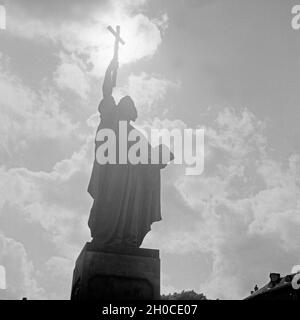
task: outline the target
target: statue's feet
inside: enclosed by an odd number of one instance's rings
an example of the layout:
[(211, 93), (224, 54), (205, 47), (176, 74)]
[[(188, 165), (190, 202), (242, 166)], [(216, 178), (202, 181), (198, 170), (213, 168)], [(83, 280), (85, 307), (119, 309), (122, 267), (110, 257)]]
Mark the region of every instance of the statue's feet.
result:
[(122, 245), (126, 246), (127, 247), (133, 247), (137, 248), (139, 247), (136, 240), (125, 240)]
[(136, 239), (131, 238), (121, 239), (113, 239), (113, 240), (108, 242), (104, 242), (97, 238), (93, 238), (92, 243), (99, 246), (106, 246), (131, 247), (138, 248), (139, 246), (136, 240)]
[(136, 240), (134, 239), (124, 239), (120, 240), (115, 240), (108, 244), (110, 245), (117, 246), (127, 247), (131, 247), (138, 248), (139, 247)]

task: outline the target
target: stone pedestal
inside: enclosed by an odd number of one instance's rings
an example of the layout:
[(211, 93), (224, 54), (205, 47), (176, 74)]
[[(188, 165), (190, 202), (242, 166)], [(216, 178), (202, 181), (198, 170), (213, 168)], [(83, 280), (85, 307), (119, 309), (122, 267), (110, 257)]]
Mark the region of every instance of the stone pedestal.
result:
[(117, 246), (102, 246), (92, 243), (86, 243), (77, 260), (73, 275), (71, 300), (145, 300), (160, 299), (160, 266), (159, 251), (155, 250)]

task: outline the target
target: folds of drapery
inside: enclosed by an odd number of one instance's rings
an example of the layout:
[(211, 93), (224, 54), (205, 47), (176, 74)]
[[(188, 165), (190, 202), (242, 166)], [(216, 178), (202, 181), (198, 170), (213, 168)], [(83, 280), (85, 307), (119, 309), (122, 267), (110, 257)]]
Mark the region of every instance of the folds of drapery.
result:
[[(94, 200), (93, 206), (91, 210), (88, 224), (90, 228), (92, 237), (105, 244), (118, 244), (126, 242), (134, 243), (138, 246), (140, 246), (145, 236), (151, 228), (151, 223), (161, 220), (160, 193), (160, 172), (161, 166), (148, 164), (150, 165), (114, 164), (110, 164), (100, 165), (95, 159), (89, 184), (88, 191)], [(113, 129), (117, 132), (116, 126), (118, 122), (118, 109), (114, 109), (106, 110), (102, 115), (102, 120), (98, 129), (105, 128), (109, 128)], [(129, 125), (129, 131), (136, 129)], [(100, 143), (95, 141), (97, 147)]]

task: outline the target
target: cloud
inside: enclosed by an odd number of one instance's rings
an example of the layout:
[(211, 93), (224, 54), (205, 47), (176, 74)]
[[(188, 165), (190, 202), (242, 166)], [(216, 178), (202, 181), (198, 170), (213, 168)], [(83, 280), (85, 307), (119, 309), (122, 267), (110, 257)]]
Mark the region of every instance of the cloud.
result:
[(126, 95), (130, 95), (134, 100), (139, 113), (139, 118), (144, 116), (154, 109), (159, 107), (167, 109), (163, 102), (166, 96), (168, 90), (173, 89), (177, 89), (180, 85), (159, 77), (149, 75), (143, 72), (139, 75), (130, 74), (127, 83), (122, 87), (117, 89), (115, 95), (117, 100)]
[(58, 52), (62, 52), (60, 56), (61, 61), (54, 75), (54, 78), (60, 87), (71, 89), (78, 93), (80, 96), (85, 97), (89, 87), (89, 82), (85, 77), (102, 77), (106, 67), (113, 56), (113, 47), (114, 39), (107, 29), (107, 25), (122, 25), (122, 36), (128, 45), (120, 46), (120, 64), (126, 64), (135, 62), (143, 58), (148, 58), (154, 55), (158, 48), (162, 40), (160, 30), (166, 30), (168, 17), (165, 13), (151, 20), (145, 15), (136, 11), (147, 2), (143, 1), (134, 1), (127, 5), (119, 1), (112, 1), (105, 5), (91, 11), (86, 9), (85, 19), (64, 19), (58, 20), (47, 17), (42, 20), (34, 16), (27, 13), (18, 6), (12, 7), (13, 13), (10, 19), (10, 26), (8, 30), (12, 35), (43, 44), (54, 46)]
[[(246, 109), (240, 112), (233, 109), (223, 109), (212, 126), (208, 127), (207, 147), (209, 151), (207, 169), (201, 177), (186, 177), (182, 167), (171, 166), (162, 172), (162, 201), (163, 223), (152, 225), (152, 232), (148, 234), (143, 246), (159, 247), (164, 254), (185, 256), (196, 253), (211, 262), (211, 267), (197, 266), (203, 271), (203, 276), (194, 289), (205, 293), (210, 298), (241, 298), (247, 295), (256, 279), (265, 281), (269, 271), (288, 270), (297, 263), (296, 257), (299, 250), (299, 180), (300, 155), (291, 156), (287, 166), (283, 166), (280, 162), (270, 159), (266, 140), (264, 134), (265, 126)], [(34, 221), (39, 223), (55, 247), (55, 253), (49, 253), (46, 263), (35, 266), (35, 271), (28, 272), (36, 283), (33, 292), (45, 292), (47, 298), (67, 298), (70, 284), (70, 274), (75, 259), (84, 243), (89, 237), (86, 223), (91, 202), (87, 194), (81, 191), (86, 189), (93, 159), (93, 136), (90, 135), (80, 149), (69, 158), (58, 162), (50, 172), (32, 172), (26, 169), (0, 170), (1, 184), (0, 212), (5, 213), (8, 203), (21, 211), (25, 224)], [(186, 124), (179, 120), (155, 120), (142, 123), (143, 128), (185, 128)], [(174, 279), (176, 272), (167, 268), (164, 272), (169, 274), (164, 280), (164, 287), (185, 289)], [(54, 286), (52, 279), (59, 279), (60, 286)]]
[[(39, 221), (45, 229), (50, 231), (54, 234), (71, 230), (64, 225), (64, 221), (75, 219), (74, 215), (78, 214), (79, 223), (81, 223), (81, 215), (87, 213), (83, 211), (89, 203), (88, 195), (81, 191), (86, 189), (93, 159), (92, 156), (92, 142), (89, 138), (79, 152), (75, 152), (70, 159), (66, 159), (59, 162), (54, 166), (52, 172), (34, 172), (24, 168), (13, 168), (8, 170), (2, 167), (0, 171), (1, 180), (0, 187), (2, 191), (0, 199), (0, 208), (4, 208), (5, 203), (11, 203), (20, 209), (30, 219)], [(73, 185), (77, 185), (76, 189)]]
[[(300, 218), (299, 155), (291, 155), (287, 166), (271, 158), (265, 134), (265, 124), (260, 121), (247, 109), (239, 111), (232, 108), (226, 108), (221, 111), (212, 125), (206, 128), (206, 141), (205, 152), (207, 152), (204, 174), (199, 177), (190, 177), (179, 174), (173, 175), (171, 180), (183, 201), (176, 201), (175, 206), (166, 203), (163, 211), (166, 225), (156, 226), (147, 240), (151, 246), (159, 246), (163, 252), (170, 254), (190, 255), (197, 252), (212, 260), (212, 269), (203, 271), (206, 279), (200, 281), (197, 290), (203, 291), (210, 298), (232, 299), (246, 297), (257, 281), (262, 286), (267, 280), (268, 274), (273, 271), (288, 273), (293, 265), (298, 264)], [(175, 191), (170, 187), (165, 187), (164, 196), (167, 200)], [(175, 275), (170, 276), (170, 284), (176, 284)]]
[(58, 87), (62, 89), (68, 89), (79, 95), (83, 99), (87, 99), (88, 94), (90, 89), (89, 79), (80, 60), (75, 58), (74, 56), (68, 56), (64, 54), (61, 54), (61, 63), (57, 68), (54, 74), (54, 80)]
[(0, 124), (0, 156), (5, 154), (10, 156), (10, 158), (17, 157), (20, 152), (28, 147), (31, 141), (35, 141), (46, 138), (51, 139), (67, 137), (73, 132), (77, 125), (73, 123), (67, 114), (61, 107), (61, 100), (51, 88), (42, 87), (40, 91), (34, 91), (23, 83), (21, 79), (9, 71), (9, 61), (2, 56), (0, 60), (0, 91), (6, 93), (0, 95), (0, 109), (1, 113)]
[(63, 300), (70, 299), (71, 291), (72, 276), (74, 267), (74, 261), (71, 259), (67, 259), (63, 257), (53, 256), (47, 261), (43, 270), (39, 275), (40, 282), (47, 293), (47, 298), (53, 300)]
[[(146, 0), (83, 3), (78, 1), (66, 2), (56, 0), (48, 3), (50, 14), (41, 1), (27, 1), (26, 8), (21, 0), (11, 5), (6, 35), (23, 39), (19, 43), (46, 49), (48, 55), (57, 58), (55, 67), (50, 70), (52, 79), (46, 78), (36, 89), (24, 82), (21, 74), (15, 74), (9, 60), (1, 54), (0, 90), (5, 93), (0, 96), (0, 217), (1, 221), (0, 252), (0, 264), (7, 265), (10, 272), (9, 283), (14, 296), (21, 297), (69, 298), (71, 272), (75, 259), (83, 245), (89, 238), (87, 223), (91, 200), (85, 191), (92, 168), (94, 147), (92, 130), (98, 125), (99, 115), (90, 115), (89, 108), (73, 108), (75, 100), (76, 106), (89, 105), (89, 97), (93, 95), (93, 86), (99, 79), (112, 56), (113, 36), (106, 30), (107, 25), (121, 24), (125, 46), (120, 47), (120, 66), (148, 60), (157, 53), (168, 24), (168, 15), (164, 12), (155, 17), (146, 16), (144, 9), (148, 4)], [(162, 260), (165, 290), (192, 288), (203, 292), (210, 298), (241, 298), (246, 296), (257, 281), (264, 284), (270, 271), (289, 272), (292, 266), (299, 263), (299, 211), (300, 155), (295, 153), (284, 160), (276, 159), (268, 147), (266, 124), (247, 109), (223, 108), (211, 124), (205, 123), (205, 172), (199, 177), (185, 177), (183, 167), (171, 165), (162, 172), (162, 205), (163, 221), (152, 226), (152, 232), (147, 235), (143, 246), (158, 247), (167, 258)], [(139, 125), (146, 129), (155, 128), (186, 128), (187, 124), (169, 114), (168, 96), (181, 85), (160, 75), (134, 71), (117, 95), (131, 94), (142, 116)], [(194, 281), (182, 287), (183, 273), (180, 268), (173, 268), (169, 261), (170, 255), (186, 262)], [(190, 263), (193, 255), (201, 256), (201, 262)], [(42, 254), (34, 247), (34, 242), (42, 243)], [(160, 118), (148, 119), (158, 114)], [(68, 91), (76, 93), (74, 97)]]
[(27, 252), (22, 244), (12, 239), (6, 237), (0, 232), (0, 264), (4, 266), (6, 270), (6, 288), (9, 293), (9, 296), (13, 299), (20, 299), (23, 297), (29, 297), (32, 299), (42, 299), (44, 296), (44, 290), (39, 287), (35, 279), (35, 271), (32, 262), (28, 258)]
[[(91, 200), (86, 190), (93, 160), (93, 138), (88, 138), (80, 150), (76, 152), (68, 159), (63, 160), (57, 163), (50, 172), (34, 172), (24, 168), (12, 168), (8, 170), (0, 167), (0, 210), (1, 230), (5, 230), (7, 237), (15, 237), (19, 238), (18, 246), (23, 250), (20, 254), (15, 250), (9, 250), (5, 255), (4, 263), (0, 258), (0, 264), (7, 265), (10, 274), (19, 273), (20, 278), (23, 274), (27, 283), (23, 287), (9, 277), (8, 284), (15, 296), (26, 295), (31, 298), (62, 299), (69, 299), (70, 285), (75, 260), (85, 242), (90, 239), (87, 223)], [(25, 270), (20, 271), (6, 262), (15, 259), (14, 254), (21, 257), (21, 253), (24, 257), (23, 262)], [(34, 243), (37, 239), (43, 247), (43, 253), (37, 256), (33, 253)], [(14, 228), (10, 228), (8, 224), (16, 224), (16, 229), (20, 224), (27, 232), (14, 232)], [(30, 252), (34, 257), (35, 266), (28, 260), (26, 250)], [(7, 218), (14, 212), (18, 212), (12, 220)], [(31, 230), (31, 236), (28, 237), (28, 230)]]
[[(94, 136), (83, 121), (77, 119), (79, 111), (69, 108), (70, 101), (67, 90), (76, 93), (84, 102), (88, 101), (94, 79), (102, 76), (105, 68), (112, 56), (113, 37), (106, 29), (108, 24), (114, 25), (121, 22), (123, 38), (131, 45), (120, 48), (120, 59), (121, 65), (135, 62), (141, 59), (151, 57), (156, 51), (161, 42), (161, 31), (166, 28), (167, 18), (165, 14), (152, 20), (140, 12), (138, 8), (147, 2), (137, 1), (126, 6), (112, 2), (91, 11), (87, 11), (88, 19), (74, 19), (70, 16), (60, 20), (49, 16), (38, 17), (39, 8), (25, 10), (22, 4), (15, 2), (10, 9), (10, 19), (7, 32), (10, 36), (19, 37), (39, 47), (49, 48), (48, 53), (58, 58), (58, 63), (53, 71), (53, 79), (45, 78), (35, 89), (24, 82), (20, 75), (16, 75), (7, 56), (1, 55), (0, 91), (7, 93), (0, 97), (1, 112), (0, 129), (1, 140), (0, 149), (1, 162), (0, 171), (0, 217), (3, 234), (3, 243), (14, 243), (14, 249), (2, 251), (1, 261), (8, 266), (10, 275), (8, 282), (14, 296), (21, 297), (53, 299), (57, 298), (68, 299), (70, 291), (70, 279), (75, 261), (85, 241), (90, 238), (87, 223), (91, 200), (86, 190), (91, 172), (94, 154)], [(140, 78), (131, 78), (130, 89), (137, 97), (137, 101), (152, 107), (158, 100), (162, 100), (170, 83), (166, 80), (142, 74)], [(148, 94), (142, 101), (142, 91), (137, 89), (136, 85), (142, 85), (145, 92), (149, 90), (159, 96), (154, 102)], [(62, 156), (60, 145), (65, 148), (72, 143), (74, 149), (71, 154)], [(13, 268), (9, 261), (16, 261), (15, 254), (21, 259), (20, 268)], [(34, 243), (37, 239), (43, 247), (42, 254), (38, 253)], [(45, 165), (42, 160), (43, 156), (53, 159)], [(88, 124), (94, 128), (92, 116)], [(20, 284), (12, 280), (15, 274)]]

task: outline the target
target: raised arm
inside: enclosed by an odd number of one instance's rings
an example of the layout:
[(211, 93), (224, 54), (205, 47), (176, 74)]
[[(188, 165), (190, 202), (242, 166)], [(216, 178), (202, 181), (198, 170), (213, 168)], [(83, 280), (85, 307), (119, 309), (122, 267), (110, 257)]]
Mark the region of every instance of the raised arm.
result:
[(118, 68), (118, 61), (115, 59), (113, 59), (110, 63), (106, 71), (105, 75), (102, 89), (103, 91), (103, 96), (106, 97), (110, 96), (112, 95), (113, 87), (114, 87), (113, 74), (117, 72), (116, 71)]

